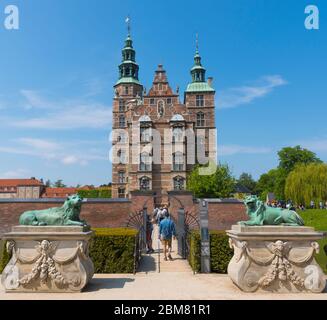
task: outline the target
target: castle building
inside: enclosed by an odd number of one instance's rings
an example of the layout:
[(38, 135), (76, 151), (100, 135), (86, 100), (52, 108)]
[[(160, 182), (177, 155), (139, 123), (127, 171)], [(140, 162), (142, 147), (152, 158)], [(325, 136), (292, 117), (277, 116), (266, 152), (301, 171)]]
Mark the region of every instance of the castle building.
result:
[[(128, 198), (131, 191), (139, 190), (143, 191), (150, 190), (159, 195), (163, 195), (170, 191), (177, 190), (182, 190), (186, 188), (187, 175), (192, 169), (196, 163), (206, 163), (210, 160), (216, 162), (215, 115), (215, 91), (212, 85), (212, 78), (206, 79), (206, 71), (201, 62), (201, 57), (197, 47), (194, 59), (194, 65), (191, 70), (191, 81), (186, 88), (182, 102), (180, 101), (179, 88), (175, 91), (170, 87), (166, 72), (160, 63), (155, 73), (151, 89), (147, 93), (139, 79), (139, 66), (136, 61), (136, 53), (133, 47), (133, 42), (129, 31), (122, 53), (122, 61), (119, 67), (119, 79), (114, 86), (115, 96), (113, 102), (112, 167), (112, 198)], [(202, 155), (203, 160), (199, 161)]]

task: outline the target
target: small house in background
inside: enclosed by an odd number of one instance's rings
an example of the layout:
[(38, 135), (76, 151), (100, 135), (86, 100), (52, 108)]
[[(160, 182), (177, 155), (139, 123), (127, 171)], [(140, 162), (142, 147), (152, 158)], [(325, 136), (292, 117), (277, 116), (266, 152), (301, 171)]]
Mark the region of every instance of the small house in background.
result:
[(248, 188), (241, 184), (237, 183), (235, 186), (233, 194), (233, 197), (237, 199), (241, 199), (241, 200), (245, 198), (246, 196), (251, 195), (251, 191)]
[(42, 181), (41, 181), (33, 177), (29, 179), (0, 179), (0, 199), (11, 199), (15, 198), (26, 199), (35, 199), (40, 198), (43, 192), (45, 187)]
[(266, 202), (267, 204), (271, 204), (276, 201), (276, 198), (274, 193), (270, 192), (268, 194), (267, 192)]

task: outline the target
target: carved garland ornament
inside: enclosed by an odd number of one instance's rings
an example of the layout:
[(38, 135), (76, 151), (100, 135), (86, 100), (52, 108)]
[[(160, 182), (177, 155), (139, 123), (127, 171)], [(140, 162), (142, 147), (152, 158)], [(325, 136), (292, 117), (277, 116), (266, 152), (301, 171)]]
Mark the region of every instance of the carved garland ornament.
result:
[(246, 241), (240, 241), (237, 246), (230, 237), (229, 242), (231, 249), (235, 246), (239, 249), (235, 253), (236, 264), (246, 254), (254, 263), (265, 266), (270, 265), (269, 269), (265, 275), (259, 279), (258, 284), (262, 287), (267, 287), (276, 279), (283, 281), (290, 280), (295, 286), (304, 287), (304, 279), (300, 278), (293, 269), (291, 262), (295, 264), (302, 264), (308, 262), (313, 256), (315, 252), (319, 253), (319, 244), (316, 242), (312, 242), (310, 250), (303, 258), (291, 259), (288, 254), (291, 248), (291, 246), (286, 242), (279, 240), (274, 243), (267, 244), (267, 248), (271, 254), (264, 258), (255, 257), (252, 253)]
[(27, 286), (37, 279), (40, 279), (41, 283), (45, 284), (48, 280), (52, 280), (59, 287), (67, 286), (69, 285), (78, 286), (80, 282), (80, 279), (70, 280), (65, 279), (56, 266), (56, 264), (67, 264), (74, 260), (79, 254), (84, 259), (88, 259), (87, 253), (88, 249), (85, 245), (83, 241), (78, 241), (76, 250), (72, 256), (63, 260), (58, 259), (54, 255), (57, 247), (56, 243), (46, 240), (42, 240), (35, 248), (39, 254), (35, 257), (28, 259), (20, 254), (19, 249), (15, 250), (15, 241), (7, 241), (7, 250), (9, 253), (13, 252), (13, 259), (22, 262), (20, 263), (28, 264), (35, 263), (31, 272), (19, 280), (16, 281), (23, 286)]

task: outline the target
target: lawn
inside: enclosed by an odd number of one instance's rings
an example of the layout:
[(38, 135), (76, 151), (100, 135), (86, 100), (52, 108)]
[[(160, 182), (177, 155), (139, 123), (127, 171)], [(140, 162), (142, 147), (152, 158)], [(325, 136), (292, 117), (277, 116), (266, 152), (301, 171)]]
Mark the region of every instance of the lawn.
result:
[[(326, 231), (327, 233), (327, 210), (323, 210), (313, 209), (314, 210), (298, 211), (298, 212), (303, 219), (304, 219), (306, 227), (307, 226), (311, 226), (320, 231)], [(316, 255), (316, 259), (317, 261), (323, 269), (326, 274), (327, 274), (327, 258), (326, 254), (324, 250), (324, 246), (327, 245), (327, 238), (321, 239), (323, 240), (318, 241), (320, 246), (320, 250), (319, 254)]]

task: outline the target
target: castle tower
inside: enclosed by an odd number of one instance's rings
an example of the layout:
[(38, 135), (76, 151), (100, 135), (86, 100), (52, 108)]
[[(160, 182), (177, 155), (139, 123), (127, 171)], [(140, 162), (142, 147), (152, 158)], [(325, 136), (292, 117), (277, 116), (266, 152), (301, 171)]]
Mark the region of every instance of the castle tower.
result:
[[(129, 120), (132, 112), (129, 106), (133, 104), (133, 100), (142, 98), (143, 90), (143, 86), (140, 84), (138, 76), (139, 71), (139, 67), (136, 61), (136, 53), (133, 47), (133, 42), (130, 33), (130, 26), (128, 26), (128, 35), (125, 41), (125, 45), (122, 51), (122, 62), (119, 66), (119, 79), (114, 86), (115, 94), (113, 105), (113, 127), (116, 133), (113, 137), (113, 145), (119, 143), (122, 147), (114, 148), (113, 158), (117, 161), (113, 161), (112, 174), (112, 198), (124, 198), (128, 196), (129, 191), (128, 187), (129, 183), (128, 179), (129, 173), (129, 151), (128, 147), (129, 135), (131, 124)], [(119, 129), (121, 129), (121, 133), (119, 133)]]
[[(194, 65), (191, 70), (192, 82), (188, 84), (187, 88), (184, 95), (184, 102), (189, 113), (193, 115), (194, 126), (194, 130), (198, 139), (197, 138), (196, 152), (198, 152), (199, 145), (203, 144), (204, 152), (206, 158), (216, 162), (216, 138), (215, 131), (216, 133), (215, 120), (215, 90), (212, 86), (212, 78), (208, 78), (206, 82), (206, 70), (202, 65), (198, 47), (198, 42), (197, 40), (196, 51), (194, 58)], [(197, 159), (197, 162), (202, 162)], [(205, 158), (203, 162), (206, 162)]]

